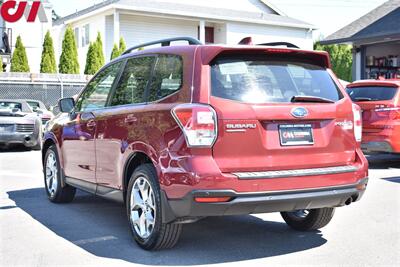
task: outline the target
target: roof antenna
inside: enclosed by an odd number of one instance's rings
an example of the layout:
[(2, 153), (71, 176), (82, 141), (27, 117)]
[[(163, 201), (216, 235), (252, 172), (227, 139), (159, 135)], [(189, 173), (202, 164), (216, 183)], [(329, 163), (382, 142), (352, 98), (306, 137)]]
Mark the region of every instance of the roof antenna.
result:
[(253, 45), (252, 37), (247, 37), (243, 39), (237, 44), (242, 45)]

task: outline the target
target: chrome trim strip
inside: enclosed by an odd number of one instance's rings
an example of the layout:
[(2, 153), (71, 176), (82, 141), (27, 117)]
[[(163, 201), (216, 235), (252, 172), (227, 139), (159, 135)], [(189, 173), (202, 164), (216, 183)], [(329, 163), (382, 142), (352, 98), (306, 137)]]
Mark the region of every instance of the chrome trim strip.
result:
[(284, 178), (291, 177), (310, 176), (336, 174), (354, 172), (358, 170), (358, 168), (354, 166), (339, 166), (337, 167), (318, 168), (308, 169), (287, 170), (277, 171), (251, 172), (237, 172), (232, 174), (236, 176), (240, 179), (261, 179)]

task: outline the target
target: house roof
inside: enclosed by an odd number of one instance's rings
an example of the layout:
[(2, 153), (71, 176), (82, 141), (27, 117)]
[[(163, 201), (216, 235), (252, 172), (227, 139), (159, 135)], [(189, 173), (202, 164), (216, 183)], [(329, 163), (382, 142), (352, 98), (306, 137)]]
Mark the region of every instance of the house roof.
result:
[(377, 8), (355, 21), (324, 39), (321, 43), (326, 44), (357, 42), (359, 43), (377, 40), (381, 40), (387, 37), (397, 36), (400, 37), (400, 29), (399, 25), (400, 17), (400, 0), (389, 0)]
[(153, 0), (107, 0), (103, 2), (60, 19), (54, 22), (54, 25), (58, 25), (70, 23), (80, 19), (82, 16), (89, 16), (105, 9), (110, 9), (115, 8), (123, 10), (125, 9), (133, 11), (148, 13), (156, 13), (166, 15), (171, 15), (183, 17), (190, 17), (219, 20), (237, 21), (262, 24), (284, 26), (309, 29), (316, 29), (313, 25), (281, 14), (275, 7), (269, 6), (265, 1), (259, 0), (264, 4), (268, 6), (275, 14), (270, 14), (263, 12), (260, 8), (260, 12), (241, 11), (227, 8), (219, 8), (187, 4), (166, 2)]

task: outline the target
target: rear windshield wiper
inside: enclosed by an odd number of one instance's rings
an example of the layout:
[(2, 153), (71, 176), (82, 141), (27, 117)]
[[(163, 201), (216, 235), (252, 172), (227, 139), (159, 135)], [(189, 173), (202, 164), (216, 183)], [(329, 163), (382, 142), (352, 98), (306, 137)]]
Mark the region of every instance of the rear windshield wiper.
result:
[(332, 100), (320, 97), (312, 96), (294, 96), (291, 98), (291, 102), (294, 103), (301, 102), (308, 103), (306, 102), (315, 103), (335, 103)]
[(373, 101), (373, 99), (372, 98), (364, 97), (355, 97), (354, 100), (357, 101)]

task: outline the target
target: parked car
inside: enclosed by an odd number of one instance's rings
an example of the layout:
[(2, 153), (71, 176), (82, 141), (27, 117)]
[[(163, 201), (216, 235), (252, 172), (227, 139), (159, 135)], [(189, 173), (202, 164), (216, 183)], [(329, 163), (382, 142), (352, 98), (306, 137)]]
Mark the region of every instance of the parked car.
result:
[(0, 100), (0, 145), (7, 146), (14, 144), (21, 144), (28, 148), (35, 150), (41, 150), (42, 138), (42, 126), (40, 118), (34, 113), (32, 111), (29, 105), (26, 101), (18, 100)]
[[(242, 45), (238, 46), (204, 45), (191, 38), (178, 38), (149, 43), (129, 49), (122, 56), (103, 67), (88, 84), (75, 102), (72, 98), (60, 99), (59, 106), (64, 116), (49, 123), (43, 149), (43, 160), (46, 192), (51, 202), (71, 202), (74, 197), (76, 187), (103, 197), (126, 203), (128, 221), (134, 238), (143, 249), (152, 250), (172, 247), (177, 243), (183, 224), (191, 223), (208, 216), (236, 215), (271, 212), (280, 212), (289, 226), (297, 230), (304, 231), (322, 228), (331, 221), (335, 209), (359, 200), (366, 189), (368, 178), (368, 163), (360, 148), (361, 132), (359, 107), (353, 103), (333, 73), (327, 53), (269, 46)], [(138, 48), (162, 43), (164, 47), (132, 52)], [(167, 46), (175, 40), (187, 40), (190, 45)]]
[(373, 152), (400, 153), (400, 80), (365, 80), (355, 82), (347, 86), (347, 92), (355, 103), (361, 107), (362, 111), (363, 135), (363, 140), (361, 146), (364, 151), (369, 153)]
[(47, 108), (44, 103), (38, 100), (26, 100), (26, 101), (29, 105), (31, 107), (32, 111), (38, 114), (38, 115), (41, 119), (43, 127), (47, 124), (47, 122), (51, 120), (54, 116), (54, 114), (50, 111)]

